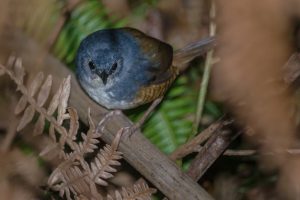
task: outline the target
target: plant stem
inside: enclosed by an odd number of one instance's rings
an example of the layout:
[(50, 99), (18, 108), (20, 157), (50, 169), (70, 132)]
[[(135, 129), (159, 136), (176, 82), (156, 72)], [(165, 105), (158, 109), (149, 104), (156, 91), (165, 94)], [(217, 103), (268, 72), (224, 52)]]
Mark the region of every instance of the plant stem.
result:
[[(213, 50), (211, 50), (207, 53), (206, 58), (204, 68), (203, 78), (202, 79), (201, 86), (199, 92), (197, 108), (196, 115), (193, 128), (192, 133), (190, 138), (194, 137), (197, 134), (199, 126), (200, 121), (202, 117), (207, 91), (209, 79), (210, 77), (211, 67), (213, 63)], [(210, 12), (210, 16), (211, 20), (209, 34), (210, 36), (214, 36), (216, 31), (216, 26), (214, 22), (215, 14), (215, 6), (213, 2), (212, 3)]]

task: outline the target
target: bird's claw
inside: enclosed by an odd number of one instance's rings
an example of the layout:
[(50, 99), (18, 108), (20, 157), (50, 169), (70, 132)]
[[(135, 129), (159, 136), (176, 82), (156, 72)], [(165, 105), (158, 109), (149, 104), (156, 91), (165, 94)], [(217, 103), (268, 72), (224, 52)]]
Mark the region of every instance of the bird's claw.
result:
[(140, 125), (138, 124), (132, 124), (134, 125), (123, 128), (126, 130), (126, 134), (127, 133), (129, 138), (140, 129)]
[(119, 115), (123, 113), (119, 110), (114, 110), (112, 111), (111, 111), (105, 114), (105, 115), (98, 124), (97, 128), (99, 131), (99, 128), (101, 132), (103, 132), (105, 127), (105, 125), (108, 119), (112, 117), (113, 116)]

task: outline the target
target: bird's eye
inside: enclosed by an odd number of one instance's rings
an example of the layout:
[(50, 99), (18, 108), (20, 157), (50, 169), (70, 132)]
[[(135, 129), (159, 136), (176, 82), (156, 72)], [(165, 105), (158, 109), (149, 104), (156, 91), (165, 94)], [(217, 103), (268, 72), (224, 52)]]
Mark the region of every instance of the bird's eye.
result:
[(111, 66), (110, 73), (111, 74), (117, 69), (118, 65), (118, 63), (116, 62)]
[(96, 68), (96, 66), (93, 61), (89, 61), (88, 64), (91, 71), (94, 71)]

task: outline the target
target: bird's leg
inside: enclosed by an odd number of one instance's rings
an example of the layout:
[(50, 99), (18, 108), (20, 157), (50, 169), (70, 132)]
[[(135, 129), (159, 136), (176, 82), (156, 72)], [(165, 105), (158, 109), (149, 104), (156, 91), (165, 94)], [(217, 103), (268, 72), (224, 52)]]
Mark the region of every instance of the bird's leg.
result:
[(146, 111), (143, 115), (135, 124), (130, 127), (129, 128), (129, 132), (130, 136), (139, 129), (140, 129), (143, 124), (144, 124), (147, 119), (151, 114), (156, 107), (158, 106), (161, 101), (162, 101), (163, 97), (161, 97), (153, 101), (149, 108)]
[[(159, 99), (154, 100), (150, 106), (138, 121), (134, 124), (132, 126), (126, 127), (123, 129), (127, 129), (129, 134), (129, 137), (135, 132), (139, 129), (140, 129), (147, 119), (151, 114), (153, 111), (159, 104), (162, 101), (163, 97), (157, 98)], [(122, 113), (121, 110), (114, 110), (105, 114), (105, 115), (98, 124), (97, 129), (97, 131), (99, 131), (103, 132), (104, 127), (105, 129), (105, 124), (109, 118), (110, 118), (116, 115), (120, 115)]]

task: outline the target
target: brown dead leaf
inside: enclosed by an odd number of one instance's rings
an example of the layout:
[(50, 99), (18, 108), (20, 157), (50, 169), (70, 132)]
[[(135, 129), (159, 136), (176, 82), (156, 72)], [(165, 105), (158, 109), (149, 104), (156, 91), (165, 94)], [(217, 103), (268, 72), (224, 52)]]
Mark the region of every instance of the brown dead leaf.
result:
[(28, 92), (29, 96), (34, 96), (38, 90), (42, 83), (44, 78), (44, 74), (41, 72), (39, 72), (33, 79), (33, 80), (30, 84), (28, 88)]
[(40, 107), (42, 107), (45, 103), (49, 96), (51, 90), (52, 82), (52, 76), (50, 75), (49, 74), (46, 80), (43, 85), (42, 85), (37, 98), (37, 105)]
[(19, 82), (19, 84), (23, 84), (25, 73), (24, 67), (22, 66), (22, 62), (21, 58), (17, 58), (15, 62), (14, 68), (15, 74), (16, 77)]
[(17, 105), (16, 105), (14, 113), (17, 115), (21, 113), (26, 108), (27, 102), (27, 98), (24, 94), (20, 99)]
[(56, 141), (55, 130), (54, 125), (52, 124), (50, 124), (49, 133), (49, 137), (54, 141)]
[(33, 129), (33, 134), (34, 136), (42, 134), (42, 133), (44, 129), (45, 123), (45, 119), (44, 115), (40, 115), (36, 123), (35, 124), (34, 131)]
[(76, 109), (70, 107), (69, 109), (68, 107), (68, 112), (70, 116), (70, 127), (68, 133), (69, 137), (73, 140), (77, 139), (76, 138), (77, 132), (78, 132), (79, 124), (79, 119)]
[(59, 144), (57, 143), (52, 143), (43, 148), (41, 152), (39, 154), (40, 157), (47, 157), (45, 156), (53, 157), (57, 156), (59, 153)]
[(58, 112), (57, 120), (59, 124), (62, 124), (63, 120), (67, 119), (68, 117), (68, 115), (66, 113), (65, 115), (68, 104), (68, 100), (70, 95), (70, 89), (71, 85), (70, 83), (71, 77), (70, 75), (63, 81), (63, 85), (61, 94), (59, 99)]
[(59, 88), (56, 92), (52, 98), (47, 111), (47, 114), (52, 115), (54, 113), (58, 106), (60, 97), (61, 95), (64, 83), (64, 81), (62, 81), (62, 82), (59, 87)]
[(14, 54), (11, 54), (8, 59), (5, 66), (6, 66), (7, 69), (11, 69), (14, 65), (17, 58), (16, 57)]
[(300, 77), (300, 54), (298, 53), (294, 53), (289, 59), (288, 61), (283, 68), (284, 77), (284, 81), (289, 84), (292, 84), (294, 81)]
[(17, 131), (19, 131), (23, 129), (28, 123), (32, 121), (33, 118), (35, 113), (35, 109), (33, 105), (31, 105), (27, 107), (21, 119), (17, 128)]

